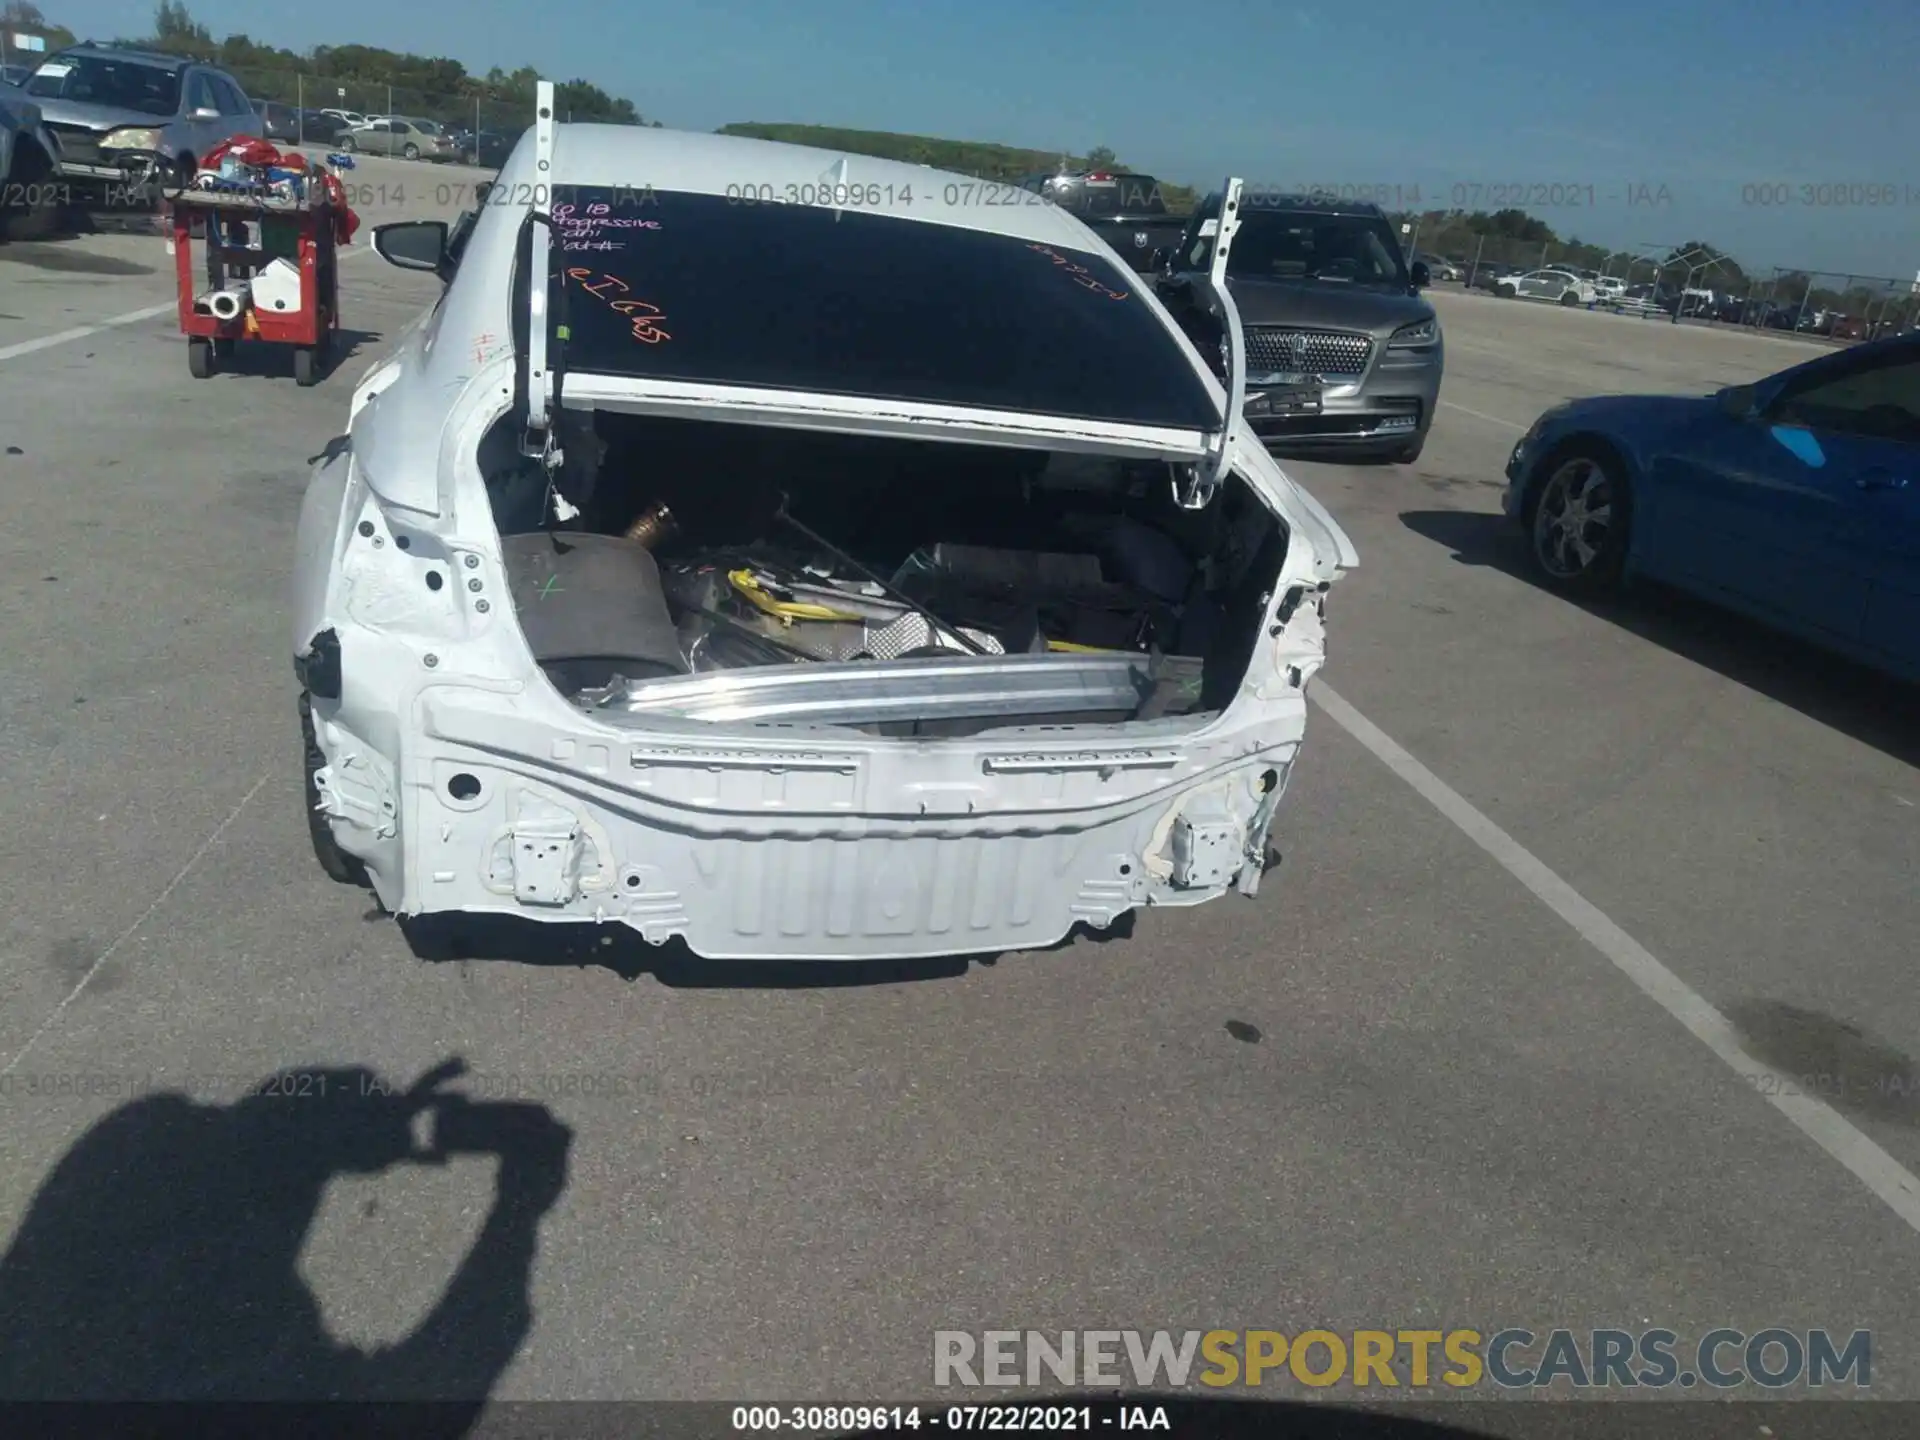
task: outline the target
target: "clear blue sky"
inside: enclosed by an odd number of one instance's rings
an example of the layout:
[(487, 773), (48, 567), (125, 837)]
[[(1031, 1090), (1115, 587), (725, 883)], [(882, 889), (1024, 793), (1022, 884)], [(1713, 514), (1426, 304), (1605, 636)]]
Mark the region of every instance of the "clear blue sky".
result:
[[(1920, 159), (1914, 155), (1920, 69), (1920, 7), (1915, 0), (1706, 0), (1575, 5), (1548, 0), (1372, 0), (1356, 5), (1317, 0), (799, 0), (690, 0), (673, 6), (594, 0), (188, 0), (194, 16), (219, 36), (235, 30), (290, 48), (357, 42), (458, 59), (474, 71), (529, 64), (555, 79), (587, 78), (671, 127), (706, 130), (738, 120), (813, 122), (1073, 150), (1106, 144), (1130, 164), (1177, 182), (1207, 184), (1233, 171), (1259, 183), (1412, 186), (1448, 204), (1454, 185), (1553, 184), (1594, 189), (1593, 209), (1530, 207), (1559, 232), (1621, 248), (1705, 238), (1751, 266), (1800, 265), (1906, 278), (1920, 269)], [(83, 35), (144, 32), (151, 0), (45, 0), (43, 10)], [(1894, 205), (1743, 204), (1743, 187), (1763, 183), (1893, 186)], [(1665, 185), (1670, 202), (1629, 205)]]

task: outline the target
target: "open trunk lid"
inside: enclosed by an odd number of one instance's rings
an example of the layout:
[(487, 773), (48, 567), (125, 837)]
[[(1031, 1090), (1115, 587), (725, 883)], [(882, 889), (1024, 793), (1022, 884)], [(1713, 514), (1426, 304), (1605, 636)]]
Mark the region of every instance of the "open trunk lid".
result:
[[(1258, 440), (1242, 421), (1246, 373), (1243, 330), (1226, 285), (1212, 286), (1232, 355), (1224, 389), (1192, 351), (1156, 297), (1111, 258), (997, 232), (819, 205), (747, 204), (719, 195), (566, 185), (538, 188), (521, 233), (514, 306), (517, 410), (526, 417), (522, 448), (558, 469), (561, 406), (1163, 460), (1175, 466), (1179, 504), (1203, 509), (1237, 465), (1319, 555), (1343, 569), (1357, 562), (1351, 543), (1326, 511), (1272, 464), (1244, 464)], [(561, 174), (551, 97), (543, 84), (532, 144), (539, 174)], [(1241, 181), (1229, 180), (1213, 267), (1222, 276), (1238, 215)], [(956, 272), (999, 302), (956, 312), (949, 289)], [(555, 489), (556, 519), (570, 519), (568, 500)]]

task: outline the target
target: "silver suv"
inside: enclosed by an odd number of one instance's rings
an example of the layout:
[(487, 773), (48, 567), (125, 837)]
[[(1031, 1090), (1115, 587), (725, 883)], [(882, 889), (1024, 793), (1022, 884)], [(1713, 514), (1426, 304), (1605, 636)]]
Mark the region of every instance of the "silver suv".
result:
[[(1443, 341), (1437, 314), (1421, 293), (1431, 279), (1425, 262), (1408, 263), (1389, 222), (1378, 206), (1317, 195), (1252, 192), (1242, 196), (1237, 234), (1229, 247), (1225, 281), (1244, 326), (1247, 422), (1271, 449), (1321, 451), (1408, 464), (1418, 460), (1434, 415), (1444, 369)], [(1179, 247), (1164, 257), (1158, 290), (1207, 356), (1222, 352), (1223, 340), (1212, 320), (1210, 265), (1222, 204), (1216, 193), (1195, 209)]]
[(102, 188), (139, 183), (155, 177), (190, 179), (198, 158), (219, 142), (235, 135), (262, 136), (262, 122), (238, 82), (221, 69), (178, 56), (88, 43), (59, 51), (42, 62), (22, 88), (41, 108), (44, 122), (59, 146), (59, 177), (76, 187)]

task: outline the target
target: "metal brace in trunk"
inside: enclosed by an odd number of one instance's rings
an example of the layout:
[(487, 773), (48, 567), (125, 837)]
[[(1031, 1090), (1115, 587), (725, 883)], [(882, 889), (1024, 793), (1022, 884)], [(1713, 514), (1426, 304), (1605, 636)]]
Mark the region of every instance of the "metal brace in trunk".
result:
[(1176, 478), (1173, 491), (1177, 504), (1188, 510), (1205, 509), (1232, 470), (1238, 454), (1236, 432), (1244, 408), (1246, 373), (1243, 325), (1227, 285), (1227, 266), (1232, 240), (1238, 228), (1243, 180), (1231, 176), (1225, 183), (1210, 267), (1209, 304), (1228, 340), (1226, 399), (1221, 428), (1205, 460), (1185, 468), (1184, 478)]
[[(575, 519), (581, 512), (558, 490), (557, 477), (566, 457), (556, 437), (555, 412), (559, 398), (560, 375), (557, 356), (550, 353), (551, 314), (552, 177), (556, 135), (555, 86), (548, 80), (536, 84), (535, 162), (536, 178), (528, 220), (528, 302), (526, 412), (521, 443), (521, 453), (539, 462), (546, 477), (547, 504), (557, 522)], [(563, 328), (557, 338), (563, 347), (567, 338)]]
[[(551, 437), (550, 413), (553, 402), (553, 378), (549, 368), (550, 284), (544, 282), (551, 265), (550, 185), (556, 128), (554, 116), (555, 93), (553, 83), (541, 80), (536, 87), (535, 159), (537, 176), (529, 219), (532, 224), (527, 287), (529, 318), (527, 337), (526, 441), (522, 444), (528, 455), (540, 454), (535, 436)], [(549, 437), (543, 443), (548, 448), (552, 447)]]

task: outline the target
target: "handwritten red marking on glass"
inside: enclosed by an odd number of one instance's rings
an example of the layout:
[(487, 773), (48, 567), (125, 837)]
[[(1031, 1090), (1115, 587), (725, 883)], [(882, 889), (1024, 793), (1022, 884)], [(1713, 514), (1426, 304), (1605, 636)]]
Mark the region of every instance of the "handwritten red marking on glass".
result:
[(658, 307), (642, 301), (621, 301), (613, 303), (611, 309), (631, 320), (633, 338), (653, 345), (672, 336), (658, 326), (665, 318)]
[(570, 268), (565, 273), (585, 290), (606, 302), (613, 311), (631, 322), (631, 336), (642, 343), (655, 344), (673, 338), (660, 326), (666, 318), (657, 306), (641, 300), (609, 300), (604, 291), (616, 285), (623, 292), (631, 290), (629, 286), (617, 276), (601, 274), (597, 283), (587, 283), (597, 273), (588, 268)]
[(1087, 267), (1071, 263), (1066, 258), (1045, 245), (1031, 242), (1027, 248), (1047, 256), (1056, 267), (1063, 268), (1076, 284), (1114, 300), (1125, 300), (1131, 292), (1116, 291), (1093, 279)]
[[(606, 299), (605, 292), (609, 287), (616, 287), (623, 292), (629, 291), (630, 287), (622, 280), (613, 275), (602, 275), (598, 282), (591, 284), (582, 281), (582, 288), (598, 298)], [(579, 274), (583, 276), (594, 272), (580, 270)]]

